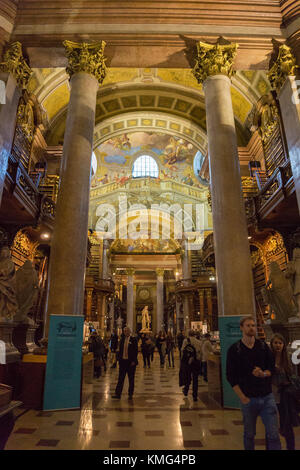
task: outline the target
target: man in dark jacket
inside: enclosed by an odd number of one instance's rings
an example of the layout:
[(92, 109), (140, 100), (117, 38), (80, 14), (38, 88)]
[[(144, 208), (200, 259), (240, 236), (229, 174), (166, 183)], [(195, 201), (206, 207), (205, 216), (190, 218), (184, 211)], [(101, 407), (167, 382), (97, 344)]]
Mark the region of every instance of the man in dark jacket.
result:
[(268, 450), (280, 450), (281, 446), (278, 429), (277, 409), (274, 397), (272, 393), (271, 377), (275, 369), (275, 365), (274, 356), (266, 343), (255, 338), (256, 332), (256, 326), (252, 317), (246, 317), (241, 319), (240, 326), (243, 335), (241, 340), (230, 346), (227, 355), (226, 375), (228, 381), (239, 398), (241, 402), (241, 407), (243, 415), (244, 427), (244, 444), (245, 450), (254, 450), (254, 439), (256, 432), (256, 425), (257, 417), (260, 415), (266, 430), (266, 445)]
[(119, 373), (118, 382), (115, 390), (115, 394), (112, 398), (120, 399), (122, 393), (124, 382), (127, 373), (128, 376), (129, 384), (128, 395), (130, 400), (133, 396), (134, 388), (134, 380), (136, 367), (138, 363), (137, 357), (138, 355), (138, 343), (136, 337), (131, 336), (131, 331), (129, 327), (124, 327), (124, 333), (121, 337), (120, 341), (118, 358), (119, 362)]

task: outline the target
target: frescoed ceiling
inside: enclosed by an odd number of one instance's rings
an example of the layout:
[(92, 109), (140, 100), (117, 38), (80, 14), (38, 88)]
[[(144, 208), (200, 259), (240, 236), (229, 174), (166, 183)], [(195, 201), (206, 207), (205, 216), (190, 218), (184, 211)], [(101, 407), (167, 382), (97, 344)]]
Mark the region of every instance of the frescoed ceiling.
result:
[[(131, 69), (121, 68), (117, 69), (109, 68), (105, 80), (99, 89), (96, 110), (96, 124), (106, 123), (112, 118), (119, 116), (120, 123), (123, 114), (133, 112), (143, 114), (143, 118), (147, 118), (147, 113), (154, 112), (176, 117), (181, 117), (194, 124), (205, 132), (206, 126), (204, 98), (202, 86), (198, 85), (190, 69)], [(68, 78), (64, 68), (54, 69), (35, 69), (29, 84), (29, 91), (35, 94), (45, 110), (51, 128), (46, 136), (48, 145), (57, 145), (62, 143), (65, 127), (66, 114), (70, 93)], [(255, 104), (260, 97), (269, 91), (270, 87), (268, 80), (264, 71), (252, 71), (237, 72), (232, 82), (232, 99), (239, 145), (245, 146), (250, 136), (248, 128), (248, 119)]]
[(163, 133), (155, 132), (132, 132), (130, 133), (125, 133), (107, 140), (101, 144), (94, 150), (97, 160), (97, 171), (92, 180), (92, 187), (113, 182), (119, 183), (123, 183), (131, 177), (134, 160), (141, 155), (148, 155), (154, 158), (159, 168), (159, 180), (171, 179), (190, 186), (203, 187), (196, 178), (192, 169), (195, 156), (200, 153), (194, 145), (183, 139)]

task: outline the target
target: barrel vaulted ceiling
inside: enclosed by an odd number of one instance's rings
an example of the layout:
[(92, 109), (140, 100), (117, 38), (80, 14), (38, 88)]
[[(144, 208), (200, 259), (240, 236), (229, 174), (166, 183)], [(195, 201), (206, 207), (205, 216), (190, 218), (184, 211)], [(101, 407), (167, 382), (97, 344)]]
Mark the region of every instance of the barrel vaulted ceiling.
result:
[[(108, 68), (107, 75), (98, 92), (96, 111), (96, 126), (95, 139), (99, 142), (114, 133), (123, 132), (134, 127), (144, 129), (154, 127), (171, 133), (186, 134), (186, 137), (192, 136), (203, 152), (205, 144), (206, 123), (204, 97), (202, 85), (198, 85), (190, 69), (160, 69)], [(68, 103), (70, 95), (69, 81), (64, 68), (54, 69), (35, 69), (28, 86), (29, 92), (36, 95), (45, 112), (49, 130), (46, 137), (48, 145), (62, 144)], [(238, 72), (233, 79), (231, 92), (239, 145), (245, 145), (249, 137), (249, 117), (254, 106), (260, 97), (269, 91), (270, 87), (268, 80), (264, 71), (253, 71)]]

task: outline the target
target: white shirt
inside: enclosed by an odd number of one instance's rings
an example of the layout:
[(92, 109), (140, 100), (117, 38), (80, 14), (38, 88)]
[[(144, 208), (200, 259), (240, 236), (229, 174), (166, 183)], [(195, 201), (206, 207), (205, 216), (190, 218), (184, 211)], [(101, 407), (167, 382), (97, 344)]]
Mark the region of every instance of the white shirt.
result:
[(207, 362), (208, 358), (209, 355), (215, 351), (215, 348), (214, 348), (209, 340), (205, 340), (203, 343), (202, 348), (202, 360), (203, 362)]

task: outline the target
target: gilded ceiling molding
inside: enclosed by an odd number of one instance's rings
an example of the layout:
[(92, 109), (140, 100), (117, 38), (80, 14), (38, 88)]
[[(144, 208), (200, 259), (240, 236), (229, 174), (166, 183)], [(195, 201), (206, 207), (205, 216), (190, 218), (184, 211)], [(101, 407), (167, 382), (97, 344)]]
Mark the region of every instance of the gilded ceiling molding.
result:
[(0, 71), (10, 73), (13, 75), (16, 80), (18, 87), (22, 89), (26, 88), (28, 84), (32, 71), (26, 62), (23, 56), (22, 50), (22, 46), (20, 42), (13, 42), (4, 54), (3, 58), (3, 62), (0, 63)]
[(197, 44), (197, 54), (196, 65), (192, 71), (199, 84), (203, 83), (208, 76), (223, 74), (231, 78), (234, 73), (233, 68), (233, 62), (237, 53), (238, 44), (232, 43), (223, 45), (218, 42), (217, 44), (213, 45), (199, 41)]
[(267, 75), (273, 89), (280, 90), (288, 76), (295, 76), (297, 67), (296, 60), (294, 56), (290, 47), (284, 44), (284, 45), (280, 46), (277, 58), (270, 69)]
[(85, 72), (94, 76), (98, 81), (100, 85), (101, 85), (106, 75), (106, 68), (105, 63), (104, 50), (106, 43), (102, 41), (90, 44), (86, 43), (78, 43), (66, 40), (63, 43), (69, 63), (66, 72), (71, 78), (73, 74), (80, 72)]

